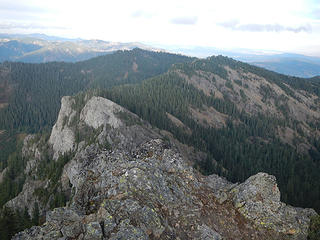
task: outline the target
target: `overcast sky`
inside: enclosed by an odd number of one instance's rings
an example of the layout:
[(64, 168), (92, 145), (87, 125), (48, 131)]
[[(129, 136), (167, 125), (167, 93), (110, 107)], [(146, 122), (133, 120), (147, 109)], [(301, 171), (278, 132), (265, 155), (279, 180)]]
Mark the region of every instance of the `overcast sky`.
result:
[(72, 38), (99, 39), (110, 41), (133, 42), (141, 42), (155, 44), (183, 46), (208, 46), (223, 49), (241, 48), (290, 52), (296, 52), (320, 56), (320, 0), (188, 0), (164, 0), (160, 1), (142, 0), (127, 1), (123, 0), (104, 1), (94, 0), (86, 1), (73, 0), (0, 0), (0, 33), (41, 33)]

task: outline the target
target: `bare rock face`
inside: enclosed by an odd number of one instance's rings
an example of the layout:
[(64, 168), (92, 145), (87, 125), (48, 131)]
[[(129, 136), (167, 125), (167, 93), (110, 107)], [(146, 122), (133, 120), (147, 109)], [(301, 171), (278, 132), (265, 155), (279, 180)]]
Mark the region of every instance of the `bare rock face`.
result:
[(80, 116), (80, 120), (84, 121), (87, 125), (92, 127), (96, 129), (100, 127), (101, 125), (105, 125), (107, 124), (114, 128), (117, 128), (124, 125), (117, 115), (115, 114), (117, 113), (125, 111), (122, 107), (107, 99), (100, 97), (92, 97), (86, 104), (84, 108), (82, 110)]
[[(68, 97), (62, 100), (62, 108), (48, 143), (52, 144), (55, 156), (69, 150), (75, 151), (73, 157), (64, 167), (60, 181), (62, 188), (71, 186), (72, 194), (66, 207), (57, 208), (47, 212), (46, 221), (43, 225), (31, 228), (17, 234), (13, 239), (201, 239), (299, 239), (303, 240), (307, 238), (306, 231), (310, 216), (316, 214), (313, 210), (294, 208), (280, 202), (280, 194), (275, 177), (261, 172), (241, 184), (233, 184), (216, 175), (204, 177), (190, 166), (173, 142), (165, 142), (160, 134), (134, 115), (111, 101), (98, 97), (92, 97), (76, 114), (72, 108), (73, 99)], [(75, 139), (64, 133), (65, 129), (72, 131), (77, 128), (80, 141), (74, 149)], [(67, 143), (68, 147), (60, 146), (58, 140)], [(73, 118), (77, 113), (80, 118), (74, 123)], [(81, 138), (81, 131), (89, 135)], [(72, 124), (77, 124), (75, 128)]]
[(0, 172), (0, 184), (2, 182), (5, 175), (8, 169), (6, 168)]
[(42, 209), (41, 204), (39, 204), (38, 200), (34, 195), (35, 189), (45, 186), (45, 182), (41, 181), (27, 181), (24, 185), (22, 190), (19, 195), (7, 202), (4, 206), (14, 209), (24, 210), (26, 207), (28, 210), (28, 212), (31, 217), (32, 215), (36, 201), (40, 206), (40, 210)]
[(69, 125), (71, 122), (76, 113), (72, 108), (72, 104), (74, 103), (74, 99), (68, 96), (66, 96), (62, 98), (61, 103), (61, 108), (58, 117), (57, 121), (52, 130), (49, 142), (52, 145), (54, 153), (53, 158), (56, 159), (58, 158), (60, 154), (63, 154), (69, 151), (74, 149), (75, 145), (75, 137), (74, 132), (70, 129)]
[(231, 191), (233, 195), (233, 202), (238, 211), (247, 218), (254, 221), (255, 224), (280, 232), (292, 235), (292, 239), (304, 239), (308, 232), (310, 217), (317, 213), (312, 209), (295, 208), (280, 202), (280, 192), (277, 186), (276, 179), (274, 176), (263, 173), (259, 173), (250, 177), (243, 183), (232, 189)]

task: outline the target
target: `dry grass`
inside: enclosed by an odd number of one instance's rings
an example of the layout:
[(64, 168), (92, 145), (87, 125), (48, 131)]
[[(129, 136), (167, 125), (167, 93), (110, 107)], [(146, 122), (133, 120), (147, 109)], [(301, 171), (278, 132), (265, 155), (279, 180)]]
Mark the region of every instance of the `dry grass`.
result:
[(133, 62), (132, 69), (134, 72), (138, 72), (138, 64), (135, 62)]
[(0, 103), (0, 109), (4, 108), (8, 106), (8, 103)]
[(226, 126), (226, 121), (228, 117), (228, 116), (224, 114), (219, 112), (215, 109), (212, 107), (206, 108), (205, 110), (201, 110), (190, 107), (191, 108), (189, 108), (194, 119), (198, 120), (199, 123), (204, 126), (207, 127), (209, 126), (217, 128), (221, 128)]
[(192, 132), (191, 129), (184, 124), (184, 123), (174, 116), (169, 113), (166, 113), (167, 117), (178, 127), (182, 128), (189, 134), (193, 133)]

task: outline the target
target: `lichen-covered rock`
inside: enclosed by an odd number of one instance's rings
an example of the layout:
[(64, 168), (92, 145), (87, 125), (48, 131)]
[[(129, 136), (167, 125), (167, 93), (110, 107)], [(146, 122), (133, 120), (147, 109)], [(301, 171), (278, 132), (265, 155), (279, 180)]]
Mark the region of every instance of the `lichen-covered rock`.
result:
[(202, 226), (198, 226), (198, 230), (199, 238), (201, 240), (222, 240), (222, 237), (216, 232), (207, 226), (205, 225), (200, 225)]
[(74, 150), (75, 146), (75, 134), (69, 126), (76, 114), (76, 111), (72, 109), (72, 104), (74, 104), (74, 99), (68, 96), (66, 96), (61, 99), (61, 107), (56, 124), (53, 127), (49, 141), (53, 148), (54, 153), (53, 158), (58, 160), (59, 155), (65, 153), (69, 151)]
[(226, 180), (226, 179), (219, 176), (215, 174), (213, 174), (206, 177), (206, 181), (207, 185), (211, 188), (215, 196), (219, 202), (221, 204), (227, 200), (228, 198), (228, 193), (231, 189), (237, 185), (238, 184), (233, 184)]
[(36, 203), (39, 205), (40, 213), (43, 208), (41, 204), (34, 195), (35, 189), (43, 187), (46, 183), (47, 182), (41, 181), (27, 181), (24, 185), (22, 190), (19, 195), (9, 201), (4, 205), (12, 209), (16, 209), (22, 211), (26, 208), (28, 209), (28, 212), (31, 217)]
[(110, 240), (147, 240), (149, 239), (147, 234), (140, 229), (135, 227), (132, 225), (131, 225), (129, 220), (125, 220), (120, 223), (120, 227), (118, 232), (114, 234), (111, 235)]
[(99, 223), (97, 222), (91, 222), (85, 225), (85, 227), (86, 231), (84, 237), (85, 240), (101, 240), (103, 237), (103, 231)]
[(100, 97), (92, 97), (86, 104), (82, 110), (80, 116), (80, 120), (84, 121), (87, 125), (92, 127), (96, 129), (103, 125), (107, 124), (113, 128), (117, 128), (124, 125), (120, 118), (119, 118), (116, 114), (120, 112), (127, 111), (117, 104), (107, 99)]
[[(87, 125), (94, 132), (93, 141), (78, 143), (74, 156), (64, 167), (60, 182), (63, 188), (67, 188), (70, 183), (72, 190), (72, 195), (67, 207), (57, 208), (47, 213), (46, 221), (42, 226), (29, 229), (16, 235), (13, 239), (156, 239), (281, 239), (306, 239), (306, 226), (313, 211), (290, 207), (280, 202), (280, 194), (274, 177), (261, 173), (250, 178), (243, 184), (233, 184), (216, 175), (205, 177), (191, 167), (175, 145), (162, 140), (160, 134), (123, 108), (103, 98), (93, 97), (77, 113), (81, 113), (76, 126), (78, 130)], [(64, 103), (62, 115), (73, 114), (73, 110), (68, 109), (68, 104)], [(54, 131), (63, 129), (60, 122)], [(65, 101), (71, 104), (72, 100), (66, 97)], [(55, 153), (61, 153), (61, 149), (56, 148)], [(268, 227), (271, 223), (277, 227)], [(70, 118), (65, 120), (69, 124)]]
[(277, 186), (276, 179), (274, 176), (263, 173), (259, 173), (250, 177), (243, 183), (232, 189), (233, 197), (233, 202), (238, 211), (247, 218), (254, 221), (256, 225), (265, 227), (280, 232), (291, 235), (291, 239), (304, 239), (308, 232), (309, 225), (311, 216), (316, 215), (315, 211), (311, 209), (293, 208), (295, 207), (288, 206), (280, 201), (280, 192)]

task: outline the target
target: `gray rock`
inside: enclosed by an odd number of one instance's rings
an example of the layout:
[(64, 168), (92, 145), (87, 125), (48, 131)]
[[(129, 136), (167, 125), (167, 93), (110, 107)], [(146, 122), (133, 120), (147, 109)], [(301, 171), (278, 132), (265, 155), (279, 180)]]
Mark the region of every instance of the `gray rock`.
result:
[(42, 206), (41, 202), (38, 201), (34, 194), (35, 189), (43, 187), (46, 183), (45, 181), (36, 181), (28, 180), (30, 181), (26, 181), (21, 192), (20, 192), (18, 196), (17, 196), (6, 203), (5, 206), (10, 208), (15, 209), (22, 211), (26, 208), (28, 209), (28, 212), (31, 217), (32, 215), (36, 201), (37, 202), (39, 207), (40, 213), (44, 208), (44, 206)]
[(222, 240), (222, 239), (221, 235), (216, 232), (207, 226), (203, 224), (204, 225), (198, 226), (198, 234), (200, 235), (198, 239), (201, 240)]
[(53, 210), (48, 212), (46, 215), (46, 220), (50, 222), (51, 222), (55, 221), (60, 223), (65, 222), (80, 222), (83, 217), (78, 214), (77, 212), (72, 209), (64, 207), (62, 208), (57, 208)]
[(103, 125), (108, 125), (114, 128), (117, 128), (124, 125), (120, 119), (115, 115), (120, 112), (125, 111), (122, 107), (107, 99), (99, 97), (92, 97), (86, 104), (84, 108), (82, 110), (80, 116), (80, 120), (84, 121), (87, 125), (92, 127), (96, 129)]
[(85, 225), (86, 231), (84, 237), (85, 240), (101, 240), (103, 237), (103, 232), (101, 227), (99, 223), (97, 222), (92, 222)]
[(50, 138), (49, 139), (49, 143), (52, 145), (54, 153), (53, 157), (54, 159), (58, 159), (59, 155), (74, 150), (75, 146), (75, 137), (74, 133), (70, 127), (69, 127), (68, 123), (72, 123), (71, 122), (76, 113), (72, 108), (72, 104), (74, 104), (74, 99), (68, 96), (61, 98), (61, 107), (56, 124), (53, 127)]
[(291, 235), (291, 239), (306, 239), (308, 232), (310, 217), (317, 214), (313, 209), (304, 209), (292, 207), (280, 202), (280, 192), (277, 186), (276, 179), (274, 176), (263, 173), (259, 173), (250, 177), (243, 183), (232, 189), (234, 206), (238, 209), (239, 212), (259, 226), (267, 228), (290, 235)]
[(115, 234), (111, 235), (110, 240), (148, 240), (149, 238), (147, 234), (140, 229), (135, 227), (131, 225), (129, 220), (125, 220), (120, 223), (120, 227), (119, 231)]
[(103, 224), (103, 228), (105, 235), (109, 235), (110, 233), (117, 225), (116, 225), (114, 217), (110, 215), (109, 217), (108, 215), (108, 217), (104, 219)]
[(7, 168), (3, 169), (0, 173), (0, 184), (2, 182), (5, 175), (8, 169), (9, 168)]
[(156, 212), (154, 209), (150, 209), (149, 207), (145, 206), (139, 211), (139, 220), (141, 228), (146, 232), (150, 234), (152, 234), (156, 237), (159, 238), (165, 229), (162, 225), (161, 222), (161, 221)]
[(214, 174), (207, 176), (205, 179), (206, 184), (211, 188), (214, 194), (220, 204), (224, 203), (227, 199), (228, 201), (228, 193), (231, 189), (237, 185), (238, 184), (233, 184), (226, 180), (226, 179), (219, 176), (215, 174)]

